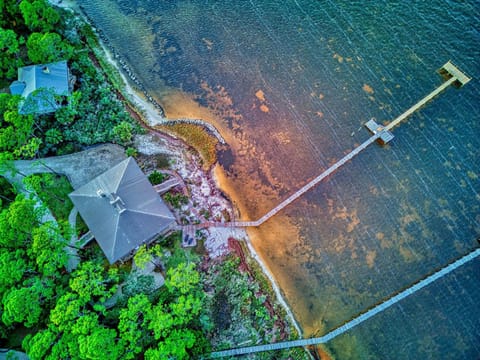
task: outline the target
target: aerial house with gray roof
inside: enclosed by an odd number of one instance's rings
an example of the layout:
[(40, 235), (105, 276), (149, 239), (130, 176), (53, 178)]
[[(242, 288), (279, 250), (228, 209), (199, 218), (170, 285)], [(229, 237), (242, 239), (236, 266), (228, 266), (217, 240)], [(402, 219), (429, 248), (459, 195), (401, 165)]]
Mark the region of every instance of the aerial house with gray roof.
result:
[(67, 61), (60, 61), (55, 63), (32, 65), (24, 67), (18, 69), (18, 80), (14, 81), (10, 86), (10, 92), (14, 95), (21, 95), (24, 99), (20, 104), (19, 113), (24, 114), (44, 114), (54, 112), (61, 107), (62, 98), (71, 94), (74, 80), (69, 71)]
[(133, 158), (129, 157), (81, 187), (72, 192), (69, 196), (111, 264), (127, 257), (136, 249), (143, 244), (151, 242), (160, 234), (164, 234), (174, 229), (176, 224), (175, 218), (139, 167)]

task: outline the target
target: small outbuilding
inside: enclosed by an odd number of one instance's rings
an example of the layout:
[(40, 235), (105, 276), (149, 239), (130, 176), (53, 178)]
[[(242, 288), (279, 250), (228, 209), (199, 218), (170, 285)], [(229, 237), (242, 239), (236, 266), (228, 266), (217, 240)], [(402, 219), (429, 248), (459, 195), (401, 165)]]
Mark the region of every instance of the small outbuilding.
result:
[(68, 195), (69, 196), (111, 264), (126, 257), (143, 244), (148, 243), (160, 234), (164, 234), (174, 229), (176, 225), (175, 218), (133, 158), (129, 157)]
[(24, 67), (18, 69), (18, 80), (14, 81), (10, 86), (10, 92), (14, 95), (20, 95), (25, 99), (20, 103), (19, 113), (24, 114), (42, 114), (54, 112), (61, 107), (62, 99), (71, 94), (73, 86), (72, 81), (66, 60), (53, 63), (33, 65)]

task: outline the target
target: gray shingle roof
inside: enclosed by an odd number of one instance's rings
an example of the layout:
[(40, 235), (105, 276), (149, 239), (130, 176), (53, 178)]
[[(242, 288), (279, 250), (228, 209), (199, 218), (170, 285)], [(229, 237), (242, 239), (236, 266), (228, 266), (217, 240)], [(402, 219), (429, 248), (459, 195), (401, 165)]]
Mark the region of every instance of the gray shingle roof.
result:
[(130, 157), (94, 179), (85, 185), (72, 192), (69, 196), (105, 254), (110, 263), (114, 263), (127, 255), (133, 250), (169, 229), (176, 222), (173, 215), (156, 192), (133, 158)]
[(61, 106), (56, 102), (55, 95), (69, 95), (69, 72), (66, 60), (54, 63), (33, 65), (24, 67), (18, 69), (18, 80), (13, 82), (10, 88), (12, 94), (21, 95), (25, 100), (22, 104), (19, 112), (25, 114), (34, 113), (46, 113), (55, 111)]

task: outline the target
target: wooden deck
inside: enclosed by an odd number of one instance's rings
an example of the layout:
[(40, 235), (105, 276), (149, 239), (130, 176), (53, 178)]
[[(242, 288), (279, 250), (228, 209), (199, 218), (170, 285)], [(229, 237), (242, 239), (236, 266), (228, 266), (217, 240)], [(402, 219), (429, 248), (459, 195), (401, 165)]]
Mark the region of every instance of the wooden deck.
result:
[(471, 78), (464, 73), (456, 66), (450, 61), (449, 61), (444, 65), (437, 71), (446, 79), (454, 78), (456, 79), (454, 83), (455, 87), (459, 87), (463, 86), (471, 80)]
[(382, 133), (379, 139), (378, 139), (381, 144), (384, 145), (393, 140), (394, 136), (390, 131), (385, 131), (385, 130), (384, 126), (377, 124), (374, 119), (370, 119), (365, 125), (365, 127), (373, 134), (377, 134), (375, 133), (380, 132)]
[(181, 182), (176, 178), (172, 178), (154, 186), (155, 191), (161, 195), (162, 195), (170, 190), (175, 187), (181, 184)]

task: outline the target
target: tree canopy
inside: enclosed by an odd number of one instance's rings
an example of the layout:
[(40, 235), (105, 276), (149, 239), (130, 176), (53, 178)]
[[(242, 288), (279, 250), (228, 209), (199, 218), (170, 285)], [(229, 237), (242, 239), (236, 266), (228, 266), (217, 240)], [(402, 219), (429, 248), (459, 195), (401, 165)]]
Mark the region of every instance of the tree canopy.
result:
[(59, 22), (60, 18), (59, 14), (51, 7), (48, 4), (46, 0), (22, 0), (20, 3), (19, 8), (24, 20), (26, 26), (32, 31), (38, 31), (45, 32), (52, 31)]
[(13, 30), (0, 27), (0, 78), (4, 77), (9, 79), (13, 78), (17, 73), (17, 68), (23, 65), (23, 59), (19, 56), (20, 46), (24, 44), (24, 39), (22, 36), (18, 36)]
[(0, 125), (0, 153), (4, 153), (6, 157), (12, 158), (19, 158), (25, 156), (30, 157), (32, 151), (36, 152), (39, 146), (38, 141), (39, 139), (33, 136), (34, 119), (33, 115), (25, 115), (19, 114), (18, 109), (21, 98), (18, 96), (14, 96), (4, 93), (0, 93), (0, 110), (2, 115)]
[(28, 37), (27, 44), (28, 58), (35, 64), (49, 63), (61, 60), (67, 60), (71, 58), (74, 50), (72, 46), (62, 38), (59, 34), (52, 32), (41, 33), (35, 32)]
[[(49, 155), (64, 154), (77, 150), (83, 146), (104, 142), (115, 142), (125, 145), (129, 145), (134, 134), (138, 131), (139, 127), (129, 115), (106, 79), (102, 69), (97, 68), (90, 58), (86, 44), (91, 42), (92, 32), (85, 24), (73, 15), (63, 10), (53, 8), (47, 0), (0, 0), (0, 83), (4, 84), (15, 79), (19, 67), (37, 64), (44, 64), (67, 59), (72, 79), (76, 79), (71, 95), (56, 99), (63, 105), (53, 113), (24, 115), (19, 114), (19, 106), (28, 106), (30, 97), (25, 99), (0, 92), (0, 159), (27, 159)], [(36, 98), (45, 93), (47, 99), (51, 99), (48, 89), (35, 89)]]
[[(57, 356), (85, 359), (133, 359), (144, 352), (147, 359), (190, 359), (194, 346), (198, 341), (203, 342), (197, 318), (201, 310), (203, 294), (198, 287), (198, 281), (189, 282), (188, 294), (179, 294), (177, 285), (180, 273), (186, 271), (195, 279), (198, 274), (192, 266), (180, 266), (170, 271), (166, 281), (172, 285), (161, 289), (162, 295), (156, 300), (144, 294), (133, 295), (126, 301), (126, 305), (115, 312), (102, 306), (106, 297), (112, 295), (119, 280), (117, 273), (106, 269), (101, 264), (89, 261), (83, 264), (73, 273), (66, 292), (59, 297), (50, 313), (48, 326), (34, 335), (30, 335), (25, 338), (23, 345), (31, 359), (50, 358)], [(34, 321), (28, 322), (14, 311), (21, 307), (22, 303), (11, 310), (8, 316), (29, 325)], [(25, 292), (26, 297), (33, 298), (32, 303), (39, 304), (37, 292)], [(37, 307), (33, 306), (31, 314), (34, 320), (38, 313)], [(113, 328), (111, 321), (113, 313), (115, 319)], [(47, 341), (53, 338), (58, 339), (55, 343)], [(186, 291), (185, 282), (180, 286)]]

